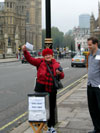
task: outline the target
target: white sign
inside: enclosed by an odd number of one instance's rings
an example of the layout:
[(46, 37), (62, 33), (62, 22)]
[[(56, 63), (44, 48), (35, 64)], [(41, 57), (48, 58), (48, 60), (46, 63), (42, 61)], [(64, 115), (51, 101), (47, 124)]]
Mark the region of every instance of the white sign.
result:
[(32, 51), (33, 49), (33, 45), (27, 42), (26, 43), (26, 48)]
[(46, 110), (44, 111), (29, 111), (29, 121), (34, 121), (32, 120), (37, 121), (46, 121), (47, 117), (46, 119)]
[(31, 94), (33, 95), (28, 95), (28, 115), (29, 121), (40, 121), (38, 122), (43, 121), (47, 121), (49, 117), (49, 98), (48, 94)]
[(98, 60), (100, 60), (100, 55), (96, 55), (95, 59)]
[(29, 110), (34, 111), (41, 111), (39, 110), (44, 111), (45, 109), (45, 98), (43, 97), (29, 97)]

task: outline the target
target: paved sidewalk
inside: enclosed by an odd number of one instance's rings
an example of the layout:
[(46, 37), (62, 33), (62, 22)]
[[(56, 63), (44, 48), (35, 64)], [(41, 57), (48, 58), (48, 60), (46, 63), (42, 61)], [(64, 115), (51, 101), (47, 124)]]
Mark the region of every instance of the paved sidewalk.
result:
[[(57, 100), (58, 108), (58, 124), (56, 126), (57, 133), (88, 133), (88, 131), (93, 130), (93, 126), (91, 120), (88, 110), (87, 103), (87, 96), (86, 87), (87, 79), (84, 79), (82, 82), (75, 87), (69, 92), (65, 94), (59, 99)], [(26, 122), (22, 124), (14, 130), (9, 133), (33, 133), (33, 131), (31, 127), (30, 128), (29, 124), (27, 120)]]
[(0, 59), (0, 63), (4, 63), (11, 62), (16, 62), (21, 61), (16, 58), (8, 58), (6, 59)]

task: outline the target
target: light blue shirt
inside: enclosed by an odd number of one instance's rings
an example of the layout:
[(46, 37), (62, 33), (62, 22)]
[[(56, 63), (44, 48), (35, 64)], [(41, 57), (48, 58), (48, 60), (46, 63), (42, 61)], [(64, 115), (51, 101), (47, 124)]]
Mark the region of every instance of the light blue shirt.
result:
[(100, 89), (100, 49), (98, 49), (95, 55), (90, 54), (88, 58), (88, 85), (90, 85), (90, 83), (92, 87), (99, 87)]

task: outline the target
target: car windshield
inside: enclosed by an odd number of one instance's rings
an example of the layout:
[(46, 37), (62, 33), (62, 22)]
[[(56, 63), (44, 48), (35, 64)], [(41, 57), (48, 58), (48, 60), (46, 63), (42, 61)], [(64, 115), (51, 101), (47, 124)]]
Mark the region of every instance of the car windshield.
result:
[(84, 58), (85, 60), (85, 56), (83, 56), (77, 55), (79, 56), (75, 56), (74, 59), (83, 59)]

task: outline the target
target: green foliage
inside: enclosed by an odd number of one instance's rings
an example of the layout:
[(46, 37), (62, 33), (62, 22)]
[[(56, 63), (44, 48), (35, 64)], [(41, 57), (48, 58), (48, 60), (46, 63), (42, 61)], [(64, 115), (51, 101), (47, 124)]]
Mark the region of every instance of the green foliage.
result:
[(73, 36), (69, 34), (65, 34), (64, 38), (64, 42), (69, 49), (73, 51), (75, 50), (75, 44), (74, 37)]
[(53, 40), (53, 47), (55, 48), (59, 47), (57, 48), (62, 47), (63, 47), (63, 45), (64, 33), (59, 31), (59, 29), (55, 27), (54, 28), (53, 26), (51, 31), (53, 32), (51, 32)]
[[(54, 49), (58, 48), (63, 47), (61, 48), (68, 47), (70, 48), (68, 49), (74, 50), (75, 49), (75, 45), (74, 38), (71, 34), (68, 33), (64, 35), (64, 33), (60, 31), (59, 30), (57, 27), (52, 27), (51, 29), (51, 33), (53, 41), (53, 48), (56, 48)], [(42, 32), (42, 48), (44, 48), (44, 42), (46, 35), (45, 29), (43, 29)]]

